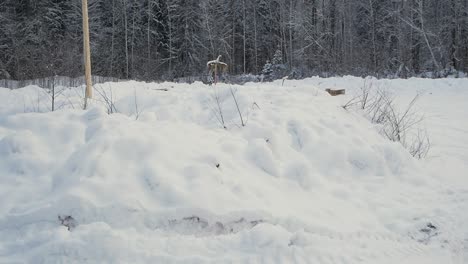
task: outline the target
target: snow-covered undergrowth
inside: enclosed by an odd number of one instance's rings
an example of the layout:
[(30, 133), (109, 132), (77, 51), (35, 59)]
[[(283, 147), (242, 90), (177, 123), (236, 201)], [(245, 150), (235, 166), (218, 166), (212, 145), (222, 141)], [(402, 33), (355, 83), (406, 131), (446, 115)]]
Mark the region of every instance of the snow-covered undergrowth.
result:
[[(170, 83), (152, 84), (133, 82), (104, 84), (98, 87), (91, 108), (80, 111), (82, 90), (75, 88), (59, 88), (55, 112), (50, 112), (50, 95), (35, 86), (16, 90), (0, 89), (0, 262), (13, 263), (175, 263), (235, 262), (258, 263), (466, 263), (468, 238), (468, 189), (467, 178), (468, 138), (467, 115), (468, 80), (376, 80), (394, 91), (403, 103), (420, 89), (426, 93), (418, 107), (427, 115), (425, 120), (433, 145), (430, 157), (417, 161), (399, 143), (391, 142), (379, 134), (378, 128), (358, 113), (346, 111), (340, 106), (364, 83), (361, 78), (346, 77), (328, 79), (314, 78), (303, 80), (239, 86), (221, 85), (212, 87), (197, 83), (191, 85)], [(335, 87), (347, 89), (347, 97), (331, 97), (322, 90)]]

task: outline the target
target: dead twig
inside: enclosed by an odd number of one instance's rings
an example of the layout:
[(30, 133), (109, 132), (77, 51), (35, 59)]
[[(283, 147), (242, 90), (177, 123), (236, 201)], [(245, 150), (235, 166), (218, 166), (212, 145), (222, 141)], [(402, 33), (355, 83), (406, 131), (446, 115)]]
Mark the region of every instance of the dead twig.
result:
[(231, 95), (235, 103), (237, 110), (241, 123), (241, 124), (243, 128), (246, 124), (244, 123), (244, 119), (241, 111), (239, 107), (238, 101), (236, 97), (237, 89), (235, 91), (231, 86), (230, 91)]

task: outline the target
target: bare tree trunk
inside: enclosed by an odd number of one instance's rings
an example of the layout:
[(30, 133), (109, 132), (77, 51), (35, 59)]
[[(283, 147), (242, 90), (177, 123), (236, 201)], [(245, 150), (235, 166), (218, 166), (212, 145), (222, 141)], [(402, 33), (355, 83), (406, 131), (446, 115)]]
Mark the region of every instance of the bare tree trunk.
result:
[[(406, 28), (406, 24), (401, 20), (399, 20), (398, 25), (398, 57), (400, 64), (399, 70), (397, 72), (395, 77), (401, 77), (405, 78), (409, 73), (411, 46), (412, 45), (411, 40), (408, 36)], [(409, 13), (408, 1), (402, 1), (399, 7), (397, 17), (404, 17), (405, 19), (409, 17), (408, 13)]]
[(331, 37), (330, 54), (332, 54), (332, 60), (330, 66), (333, 65), (335, 68), (332, 70), (336, 70), (336, 45), (335, 41), (336, 33), (336, 0), (331, 0), (330, 3), (330, 33)]
[(125, 39), (125, 45), (126, 63), (126, 79), (129, 79), (129, 63), (128, 44), (128, 34), (127, 15), (127, 1), (125, 0), (123, 0), (124, 8), (123, 6), (124, 17), (124, 21)]
[(464, 72), (468, 72), (468, 0), (465, 0), (463, 3), (464, 17), (465, 15), (464, 23), (462, 22), (460, 35), (461, 37), (461, 44), (463, 48), (461, 49), (461, 53), (465, 54), (463, 55), (464, 59), (462, 60), (462, 64), (461, 68)]
[(213, 35), (212, 30), (210, 24), (210, 19), (209, 21), (210, 15), (208, 12), (206, 5), (203, 6), (203, 7), (205, 22), (206, 22), (206, 26), (208, 33), (209, 43), (210, 41), (211, 54), (209, 54), (213, 57), (215, 57), (216, 56), (215, 51), (213, 40)]
[(169, 72), (172, 76), (172, 55), (173, 49), (172, 44), (172, 23), (172, 19), (170, 3), (169, 1), (166, 1), (167, 6), (168, 10), (168, 18), (169, 40)]
[(231, 73), (235, 74), (236, 73), (235, 68), (235, 33), (235, 22), (236, 24), (235, 17), (235, 11), (233, 8), (232, 13), (232, 51), (231, 49), (232, 55), (232, 65), (231, 69), (234, 71)]
[(425, 28), (423, 8), (423, 0), (419, 0), (419, 4), (418, 6), (419, 10), (418, 11), (420, 18), (421, 28), (421, 32), (425, 41), (426, 44), (430, 52), (433, 63), (434, 66), (436, 71), (440, 70), (439, 64), (437, 61), (435, 57), (435, 55), (431, 46)]
[(450, 54), (450, 58), (452, 65), (454, 69), (458, 69), (457, 50), (457, 19), (458, 17), (457, 13), (456, 0), (451, 0), (451, 13), (452, 17), (451, 26), (451, 39)]
[(253, 3), (254, 9), (254, 46), (255, 64), (255, 69), (254, 73), (257, 74), (258, 70), (258, 56), (257, 31), (257, 20), (256, 15), (257, 17), (256, 10), (256, 4), (255, 2)]
[(377, 58), (376, 39), (376, 19), (374, 11), (374, 4), (373, 0), (369, 0), (369, 10), (371, 18), (371, 24), (372, 44), (372, 59), (373, 73), (376, 74), (377, 70)]
[(110, 76), (113, 76), (114, 57), (114, 47), (115, 29), (115, 0), (112, 0), (112, 33), (111, 42), (111, 46), (110, 71)]
[(245, 0), (243, 0), (243, 72), (245, 75), (246, 71), (246, 13)]
[(290, 61), (289, 54), (287, 47), (286, 34), (286, 29), (285, 31), (286, 24), (284, 16), (282, 11), (281, 10), (285, 10), (284, 9), (282, 5), (281, 8), (280, 13), (279, 11), (280, 17), (280, 22), (279, 27), (280, 25), (281, 44), (281, 48), (280, 48), (283, 53), (284, 50), (284, 54), (288, 57), (287, 58), (288, 63)]
[(149, 77), (150, 70), (151, 52), (151, 33), (150, 35), (151, 30), (151, 26), (152, 10), (152, 0), (148, 0), (148, 6), (147, 13), (148, 17), (147, 22), (147, 63), (146, 68), (147, 74)]
[(136, 1), (134, 0), (133, 4), (132, 5), (132, 29), (131, 48), (131, 76), (134, 77), (134, 68), (135, 62), (134, 64), (135, 59), (134, 54), (135, 36), (135, 17), (136, 15), (135, 8), (136, 10), (135, 5)]
[(293, 0), (290, 0), (289, 20), (289, 54), (290, 59), (289, 62), (289, 66), (290, 70), (292, 69), (294, 61), (293, 60), (293, 42), (292, 38), (293, 30), (292, 31), (293, 23)]

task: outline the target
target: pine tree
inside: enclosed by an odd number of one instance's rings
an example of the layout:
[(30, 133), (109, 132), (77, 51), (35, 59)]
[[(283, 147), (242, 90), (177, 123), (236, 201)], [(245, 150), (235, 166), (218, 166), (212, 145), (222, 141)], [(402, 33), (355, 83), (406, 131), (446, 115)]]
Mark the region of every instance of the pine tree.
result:
[[(89, 0), (93, 74), (142, 80), (172, 79), (178, 77), (206, 74), (206, 66), (204, 62), (221, 54), (229, 65), (229, 74), (260, 73), (267, 60), (271, 60), (274, 79), (293, 71), (307, 74), (344, 74), (409, 77), (430, 72), (442, 76), (460, 71), (468, 72), (468, 0), (394, 0), (390, 1), (362, 0), (339, 1), (335, 0), (254, 0)], [(2, 0), (0, 4), (0, 78), (29, 79), (55, 75), (82, 76), (82, 53), (81, 2), (76, 0)], [(288, 68), (285, 72), (274, 65), (281, 65)], [(281, 57), (282, 62), (275, 61)]]
[(269, 62), (271, 61), (267, 60), (263, 68), (262, 73), (262, 80), (265, 81), (269, 81), (273, 80), (273, 75), (272, 77), (273, 71), (273, 65)]

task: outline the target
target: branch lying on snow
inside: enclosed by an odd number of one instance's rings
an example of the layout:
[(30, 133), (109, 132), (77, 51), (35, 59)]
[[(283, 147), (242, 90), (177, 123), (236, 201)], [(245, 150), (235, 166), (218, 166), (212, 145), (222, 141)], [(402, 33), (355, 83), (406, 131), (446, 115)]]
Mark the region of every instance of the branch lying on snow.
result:
[(76, 227), (77, 223), (75, 219), (71, 216), (69, 215), (65, 215), (63, 216), (59, 215), (58, 217), (58, 221), (59, 219), (61, 225), (67, 227), (68, 231), (71, 231)]

